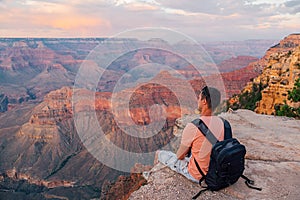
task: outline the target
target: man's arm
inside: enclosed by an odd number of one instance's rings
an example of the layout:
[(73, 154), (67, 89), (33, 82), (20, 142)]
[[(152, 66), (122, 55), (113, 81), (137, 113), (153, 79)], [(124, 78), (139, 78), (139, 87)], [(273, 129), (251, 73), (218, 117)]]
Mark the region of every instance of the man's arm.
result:
[(188, 152), (189, 152), (190, 147), (185, 146), (181, 144), (176, 154), (178, 159), (181, 160), (183, 160)]

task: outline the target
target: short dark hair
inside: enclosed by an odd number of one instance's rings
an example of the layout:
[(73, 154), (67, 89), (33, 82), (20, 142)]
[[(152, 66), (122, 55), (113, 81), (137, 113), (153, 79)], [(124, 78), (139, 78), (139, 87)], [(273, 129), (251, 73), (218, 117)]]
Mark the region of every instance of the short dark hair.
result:
[(213, 110), (214, 110), (219, 106), (221, 98), (221, 95), (219, 90), (215, 88), (211, 87), (208, 87), (206, 86), (202, 88), (201, 93), (201, 99), (205, 98), (208, 103), (208, 107)]

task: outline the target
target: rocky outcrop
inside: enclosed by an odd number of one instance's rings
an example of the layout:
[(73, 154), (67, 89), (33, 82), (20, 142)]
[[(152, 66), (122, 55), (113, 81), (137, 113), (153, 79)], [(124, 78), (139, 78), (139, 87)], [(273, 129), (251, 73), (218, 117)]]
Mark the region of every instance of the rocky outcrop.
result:
[(64, 87), (59, 90), (53, 91), (48, 94), (44, 97), (44, 101), (36, 107), (34, 113), (31, 118), (30, 121), (31, 124), (37, 124), (41, 125), (43, 124), (54, 125), (59, 122), (61, 122), (61, 121), (72, 117), (72, 89), (67, 87)]
[[(288, 91), (292, 90), (297, 79), (300, 78), (300, 47), (296, 47), (295, 49), (291, 50), (287, 53), (282, 53), (272, 54), (267, 67), (263, 71), (261, 75), (254, 79), (253, 83), (260, 83), (267, 87), (262, 91), (262, 98), (257, 105), (256, 112), (266, 114), (275, 114), (275, 105), (281, 105), (286, 104), (293, 107), (296, 105), (288, 99)], [(300, 36), (299, 39), (300, 42)]]
[(280, 42), (269, 49), (270, 51), (270, 55), (277, 52), (288, 52), (288, 51), (293, 49), (298, 46), (300, 46), (300, 33), (294, 33), (289, 35), (282, 40)]
[[(212, 192), (208, 191), (202, 194), (198, 199), (279, 199), (298, 199), (300, 194), (297, 187), (300, 183), (300, 147), (299, 143), (300, 135), (300, 121), (289, 118), (261, 115), (248, 110), (238, 110), (231, 113), (222, 113), (221, 117), (227, 119), (231, 124), (233, 132), (233, 136), (239, 139), (241, 143), (245, 145), (247, 150), (246, 158), (246, 162), (244, 174), (256, 181), (255, 185), (263, 188), (262, 191), (253, 190), (247, 187), (242, 180), (229, 187), (216, 192)], [(191, 182), (160, 164), (157, 164), (150, 172), (150, 176), (148, 173), (144, 173), (148, 179), (147, 184), (131, 195), (129, 199), (189, 199), (200, 190), (200, 185)], [(175, 129), (177, 130), (178, 136), (177, 142), (173, 145), (175, 152), (184, 126), (197, 116), (188, 116), (177, 121)]]
[(279, 42), (279, 43), (271, 47), (266, 51), (264, 56), (258, 61), (255, 63), (254, 64), (254, 68), (255, 66), (257, 70), (261, 71), (266, 67), (268, 66), (269, 59), (271, 58), (272, 54), (281, 53), (287, 53), (291, 50), (300, 45), (300, 34), (290, 34)]
[[(146, 180), (142, 175), (141, 173), (131, 173), (130, 176), (121, 176), (113, 183), (108, 182), (110, 181), (105, 181), (105, 182), (102, 187), (101, 194), (101, 200), (120, 199), (128, 199), (131, 193), (137, 190), (143, 185), (145, 185), (147, 181)], [(145, 171), (149, 170), (152, 168), (149, 166), (145, 166), (138, 164), (136, 164), (132, 170), (132, 171), (136, 171), (137, 167), (138, 168)]]
[(294, 85), (295, 81), (300, 75), (299, 60), (299, 56), (300, 34), (291, 34), (285, 38), (276, 45), (272, 47), (266, 52), (265, 56), (256, 62), (251, 63), (247, 68), (254, 72), (252, 76), (252, 81), (247, 83), (243, 88), (240, 95), (234, 97), (229, 100), (231, 106), (232, 105), (236, 104), (243, 108), (242, 102), (239, 102), (239, 97), (242, 96), (246, 96), (251, 93), (257, 93), (253, 88), (257, 91), (258, 86), (262, 88), (261, 97), (262, 95), (261, 101), (252, 107), (256, 108), (256, 112), (266, 114), (275, 114), (275, 106), (280, 106), (285, 102), (289, 105), (295, 105), (290, 101), (288, 99), (288, 91), (292, 89)]

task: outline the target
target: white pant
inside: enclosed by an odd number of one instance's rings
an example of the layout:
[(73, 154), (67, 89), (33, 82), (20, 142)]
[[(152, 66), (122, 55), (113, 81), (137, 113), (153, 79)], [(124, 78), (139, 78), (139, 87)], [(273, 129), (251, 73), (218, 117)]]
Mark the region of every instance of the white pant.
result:
[(190, 158), (186, 157), (182, 160), (177, 159), (177, 156), (173, 152), (161, 150), (162, 151), (158, 151), (158, 160), (163, 164), (167, 166), (172, 170), (177, 172), (177, 173), (181, 174), (190, 180), (194, 182), (199, 183), (199, 180), (196, 180), (188, 171), (188, 165)]

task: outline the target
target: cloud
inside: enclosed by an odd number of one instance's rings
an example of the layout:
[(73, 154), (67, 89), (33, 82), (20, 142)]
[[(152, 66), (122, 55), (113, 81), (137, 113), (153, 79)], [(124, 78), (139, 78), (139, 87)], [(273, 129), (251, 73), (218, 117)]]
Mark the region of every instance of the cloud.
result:
[(203, 13), (217, 15), (225, 15), (234, 13), (241, 8), (243, 8), (244, 4), (243, 1), (228, 0), (224, 1), (220, 0), (212, 0), (203, 2), (197, 1), (191, 1), (171, 0), (158, 0), (158, 4), (159, 2), (161, 6), (168, 8), (179, 9), (183, 10), (187, 12), (198, 13)]
[(157, 6), (149, 4), (139, 3), (132, 3), (130, 4), (124, 6), (124, 7), (129, 10), (132, 11), (148, 11), (159, 10), (159, 8)]
[(296, 0), (292, 1), (288, 1), (283, 4), (287, 7), (293, 7), (298, 6), (296, 7), (300, 6), (300, 1), (299, 0)]
[(294, 14), (300, 13), (300, 1), (298, 0), (294, 0), (292, 1), (288, 1), (284, 3), (284, 6), (289, 9), (289, 11), (288, 9), (289, 13)]
[(116, 0), (112, 2), (112, 5), (119, 7), (122, 7), (129, 11), (149, 11), (158, 10), (160, 9), (158, 4), (153, 0)]
[(158, 3), (167, 10), (168, 9), (179, 9), (187, 13), (194, 13), (192, 14), (198, 13), (214, 15), (221, 16), (226, 16), (238, 13), (242, 15), (250, 16), (254, 17), (267, 16), (272, 16), (287, 12), (294, 13), (298, 10), (300, 2), (299, 0), (286, 1), (282, 0), (242, 0), (238, 1), (234, 0), (214, 0), (206, 1), (202, 3), (198, 1), (193, 1), (171, 0), (157, 0)]

